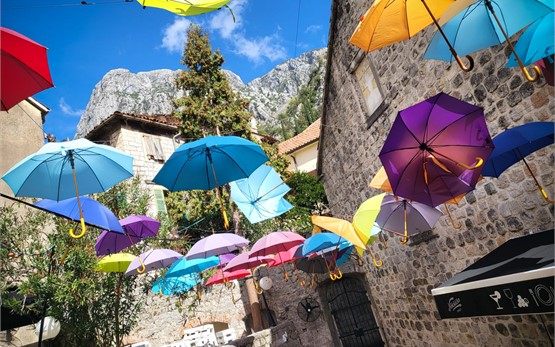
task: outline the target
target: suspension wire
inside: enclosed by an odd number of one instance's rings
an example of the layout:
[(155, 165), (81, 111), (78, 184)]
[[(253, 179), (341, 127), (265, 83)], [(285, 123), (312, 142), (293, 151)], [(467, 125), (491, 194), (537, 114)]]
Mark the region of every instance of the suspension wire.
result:
[(72, 3), (54, 4), (50, 4), (31, 6), (8, 7), (4, 8), (7, 10), (31, 9), (38, 8), (44, 8), (67, 7), (84, 6), (97, 5), (111, 5), (116, 4), (131, 3), (135, 0), (117, 0), (115, 1), (93, 2), (81, 1), (78, 3)]
[(300, 19), (301, 1), (303, 0), (298, 0), (298, 10), (297, 14), (296, 31), (295, 37), (294, 52), (294, 59), (297, 55), (297, 47), (298, 41), (299, 23)]

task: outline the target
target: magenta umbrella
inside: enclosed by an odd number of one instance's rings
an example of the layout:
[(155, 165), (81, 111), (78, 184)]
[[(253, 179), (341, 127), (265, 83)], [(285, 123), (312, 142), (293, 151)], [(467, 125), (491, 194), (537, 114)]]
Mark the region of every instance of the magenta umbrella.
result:
[(412, 200), (434, 207), (474, 189), (481, 174), (482, 165), (489, 157), (494, 148), (485, 120), (482, 108), (457, 99), (444, 93), (439, 94), (399, 112), (385, 141), (379, 156), (382, 162), (394, 194)]
[(124, 235), (104, 230), (99, 237), (95, 245), (95, 248), (97, 256), (113, 254), (129, 247), (139, 242), (144, 238), (156, 236), (160, 226), (160, 222), (147, 216), (141, 215), (131, 215), (119, 221), (125, 232)]
[(211, 256), (217, 256), (232, 252), (242, 248), (249, 244), (250, 241), (240, 236), (233, 233), (219, 233), (217, 234), (213, 234), (198, 241), (193, 245), (185, 257), (189, 259), (207, 258)]
[(154, 249), (141, 254), (134, 259), (129, 266), (125, 274), (129, 276), (141, 274), (146, 272), (170, 266), (177, 260), (182, 257), (182, 254), (169, 249)]
[(276, 254), (280, 252), (289, 250), (291, 248), (300, 244), (304, 243), (305, 238), (298, 234), (293, 232), (285, 231), (276, 231), (278, 232), (273, 232), (261, 238), (252, 246), (250, 254), (252, 256), (250, 257), (271, 255)]

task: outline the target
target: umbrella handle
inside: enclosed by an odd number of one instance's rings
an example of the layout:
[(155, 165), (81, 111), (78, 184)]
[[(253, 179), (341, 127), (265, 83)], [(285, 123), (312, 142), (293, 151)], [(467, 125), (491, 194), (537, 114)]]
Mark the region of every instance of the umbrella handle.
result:
[(444, 204), (444, 206), (446, 210), (452, 225), (454, 228), (459, 229), (461, 228), (462, 224), (460, 223), (457, 225), (454, 220), (446, 204)]
[(383, 265), (383, 261), (379, 260), (375, 260), (377, 259), (373, 256), (375, 255), (372, 255), (372, 260), (375, 266), (377, 267), (381, 267)]
[(337, 268), (337, 270), (338, 274), (334, 275), (336, 276), (336, 280), (339, 279), (341, 279), (343, 275), (343, 274), (340, 268)]
[(232, 302), (234, 305), (238, 302), (237, 301), (234, 297), (233, 290), (231, 293)]
[(451, 52), (455, 58), (455, 59), (460, 67), (463, 71), (468, 72), (472, 70), (474, 66), (474, 62), (473, 58), (469, 55), (466, 55), (466, 60), (467, 58), (469, 66), (466, 66), (462, 60), (458, 55), (454, 49)]
[(314, 288), (316, 285), (315, 279), (315, 275), (313, 274), (311, 278), (311, 281), (309, 286), (310, 288)]
[(284, 281), (287, 282), (289, 281), (289, 277), (288, 272), (287, 270), (284, 270)]
[(255, 280), (253, 280), (256, 293), (260, 295), (261, 294), (263, 293), (263, 289), (259, 286), (257, 281)]
[(139, 261), (141, 265), (141, 267), (136, 270), (139, 274), (143, 274), (146, 270), (146, 267), (143, 261), (139, 255)]
[(74, 229), (72, 228), (70, 228), (69, 233), (72, 238), (77, 239), (81, 238), (82, 237), (86, 234), (86, 228), (84, 220), (85, 219), (81, 217), (80, 219), (81, 227), (81, 233), (77, 234), (78, 235), (74, 234)]

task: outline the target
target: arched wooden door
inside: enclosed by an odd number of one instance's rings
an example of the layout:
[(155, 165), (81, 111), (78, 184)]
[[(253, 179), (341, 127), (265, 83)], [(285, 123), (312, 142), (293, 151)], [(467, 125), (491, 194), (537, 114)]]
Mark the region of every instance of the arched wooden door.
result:
[(374, 317), (364, 284), (360, 279), (353, 277), (343, 277), (343, 279), (335, 281), (327, 288), (326, 297), (332, 316), (333, 316), (339, 337), (344, 347), (374, 347), (385, 346), (379, 332), (379, 328)]

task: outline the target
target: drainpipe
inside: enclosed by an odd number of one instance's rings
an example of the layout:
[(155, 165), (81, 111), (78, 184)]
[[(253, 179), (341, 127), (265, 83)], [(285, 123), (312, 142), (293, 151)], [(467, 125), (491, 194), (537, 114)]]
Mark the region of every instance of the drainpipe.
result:
[(298, 171), (298, 165), (296, 159), (297, 158), (293, 155), (290, 155), (293, 160), (294, 165), (295, 167), (295, 171)]
[(181, 135), (183, 134), (180, 132), (177, 133), (177, 134), (172, 137), (172, 143), (175, 151), (176, 147), (177, 149), (176, 142), (177, 144), (177, 140), (176, 138)]

